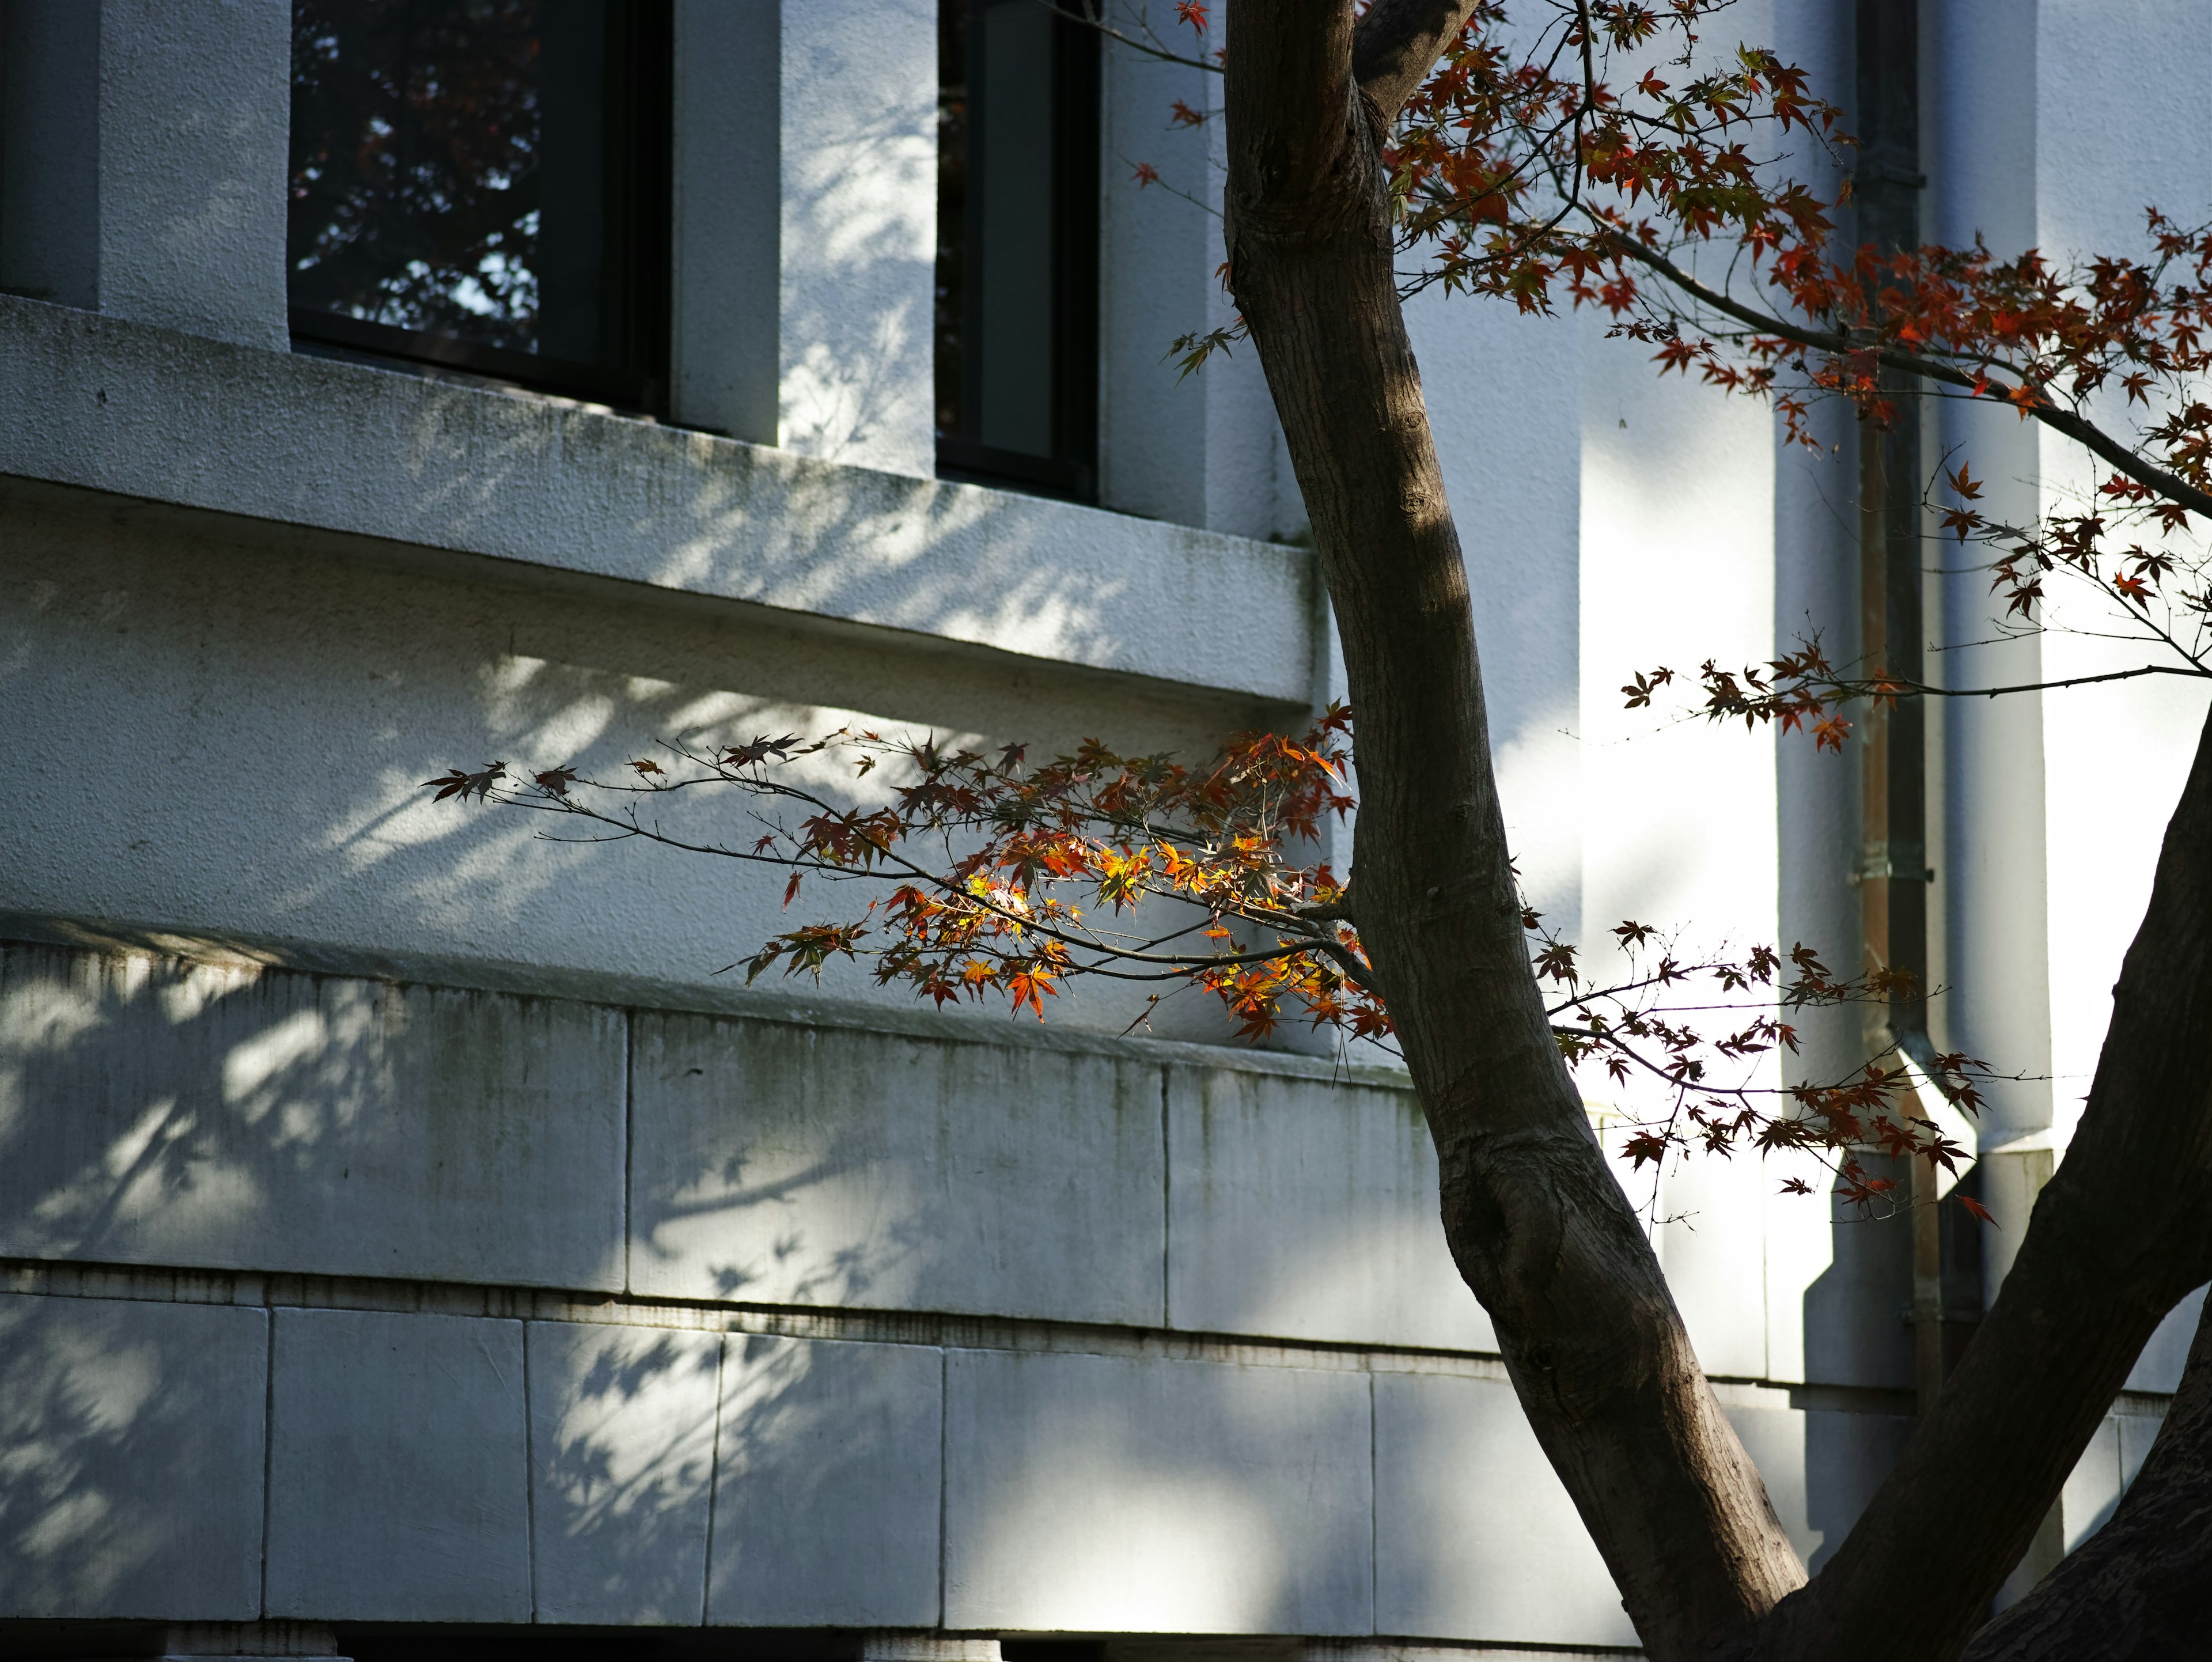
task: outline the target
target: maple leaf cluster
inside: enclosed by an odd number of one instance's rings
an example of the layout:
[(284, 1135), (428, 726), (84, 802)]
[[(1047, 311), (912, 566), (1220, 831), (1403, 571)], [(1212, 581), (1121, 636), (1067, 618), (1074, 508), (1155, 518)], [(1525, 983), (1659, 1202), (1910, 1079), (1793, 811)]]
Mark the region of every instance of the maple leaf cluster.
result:
[[(1306, 859), (1328, 819), (1352, 806), (1343, 780), (1351, 715), (1338, 705), (1301, 736), (1240, 734), (1207, 765), (1193, 769), (1166, 755), (1123, 757), (1094, 741), (1037, 766), (1015, 745), (993, 755), (849, 728), (806, 741), (793, 734), (710, 749), (671, 744), (668, 761), (631, 761), (632, 781), (592, 782), (568, 766), (526, 776), (497, 763), (425, 782), (436, 798), (503, 803), (586, 820), (605, 838), (641, 837), (681, 849), (787, 868), (787, 908), (808, 879), (879, 880), (889, 888), (852, 917), (778, 932), (741, 962), (750, 981), (773, 969), (817, 976), (836, 958), (866, 962), (878, 984), (907, 986), (937, 1004), (998, 1000), (1039, 1016), (1068, 979), (1083, 975), (1195, 986), (1221, 1001), (1244, 1038), (1266, 1038), (1288, 1014), (1358, 1039), (1386, 1039), (1390, 1022), (1346, 909), (1346, 892), (1327, 862)], [(639, 812), (645, 801), (720, 788), (781, 811), (750, 844), (687, 840)], [(788, 764), (823, 755), (849, 764), (855, 779), (892, 777), (878, 807), (842, 807), (796, 778)]]
[[(2078, 682), (2163, 673), (2212, 678), (2212, 555), (2188, 538), (2194, 515), (2212, 515), (2212, 402), (2201, 391), (2212, 366), (2212, 226), (2187, 227), (2150, 207), (2139, 257), (2103, 253), (2059, 265), (2034, 249), (2001, 259), (1984, 245), (1881, 251), (1838, 237), (1852, 178), (1816, 192), (1793, 172), (1809, 161), (1847, 169), (1854, 143), (1802, 70), (1754, 46), (1709, 50), (1698, 34), (1728, 0), (1642, 4), (1548, 0), (1510, 24), (1503, 3), (1484, 0), (1401, 113), (1385, 151), (1407, 294), (1428, 287), (1509, 299), (1526, 313), (1589, 306), (1610, 316), (1612, 335), (1650, 345), (1656, 368), (1771, 401), (1792, 440), (1819, 449), (1809, 423), (1817, 400), (1839, 398), (1871, 427), (1887, 425), (1905, 387), (2002, 405), (2073, 441), (2112, 470), (2078, 505), (2021, 525), (1990, 515), (1966, 460), (1948, 457), (1924, 505), (1948, 533), (1981, 557), (2000, 635), (2041, 631), (2056, 580), (2100, 608), (2090, 630), (2141, 641), (2155, 661)], [(1949, 688), (1893, 677), (1877, 662), (1832, 664), (1814, 639), (1764, 665), (1731, 670), (1708, 661), (1696, 677), (1705, 715), (1804, 730), (1823, 748), (1841, 749), (1851, 728), (1845, 705), (2047, 688)], [(1228, 344), (1234, 332), (1178, 341), (1189, 368)], [(1662, 668), (1623, 687), (1631, 708), (1675, 678)]]
[[(1326, 825), (1350, 811), (1351, 711), (1334, 705), (1304, 734), (1240, 734), (1201, 767), (1163, 754), (1122, 756), (1094, 741), (1036, 765), (1017, 744), (992, 753), (848, 728), (811, 740), (790, 733), (727, 746), (670, 745), (600, 782), (567, 764), (531, 772), (495, 762), (423, 782), (435, 800), (527, 809), (585, 823), (586, 840), (640, 840), (782, 870), (787, 909), (814, 882), (875, 884), (882, 892), (840, 916), (777, 931), (730, 968), (818, 978), (840, 959), (934, 1004), (994, 1004), (1041, 1019), (1066, 984), (1087, 977), (1195, 989), (1220, 1002), (1244, 1041), (1266, 1041), (1288, 1020), (1389, 1052), (1394, 1038), (1385, 989), (1360, 941), (1352, 886), (1314, 855)], [(1951, 1164), (1960, 1152), (1915, 1109), (1905, 1069), (1876, 1065), (1827, 1086), (1776, 1083), (1760, 1059), (1797, 1049), (1797, 1013), (1813, 1006), (1888, 1000), (1904, 990), (1887, 972), (1838, 978), (1805, 947), (1686, 962), (1650, 926), (1626, 922), (1613, 932), (1626, 975), (1586, 985), (1578, 950), (1523, 904), (1532, 971), (1553, 992), (1552, 1031), (1570, 1066), (1614, 1086), (1658, 1092), (1658, 1106), (1636, 1122), (1624, 1150), (1636, 1167), (1679, 1154), (1808, 1148), (1828, 1156), (1849, 1198), (1875, 1206), (1895, 1186), (1863, 1166), (1868, 1150)], [(756, 835), (736, 841), (696, 838), (666, 828), (659, 805), (707, 793), (737, 798)], [(794, 764), (846, 766), (878, 794), (861, 807), (833, 801)], [(1980, 1064), (1954, 1056), (1933, 1069), (1937, 1089), (1970, 1110)], [(1717, 1032), (1694, 1025), (1719, 1012)]]
[[(1626, 920), (1611, 931), (1626, 972), (1607, 984), (1583, 987), (1575, 947), (1543, 932), (1539, 914), (1524, 910), (1537, 977), (1559, 995), (1548, 1009), (1562, 1055), (1581, 1076), (1641, 1094), (1646, 1105), (1630, 1114), (1619, 1149), (1634, 1171), (1650, 1166), (1655, 1180), (1670, 1157), (1802, 1151), (1815, 1155), (1836, 1174), (1836, 1195), (1861, 1211), (1886, 1212), (1904, 1202), (1899, 1180), (1873, 1169), (1869, 1156), (1923, 1160), (1954, 1173), (1967, 1153), (1932, 1119), (1932, 1095), (1966, 1115), (1978, 1114), (1989, 1065), (1962, 1054), (1932, 1056), (1920, 1069), (1889, 1052), (1835, 1080), (1783, 1082), (1766, 1064), (1778, 1054), (1798, 1055), (1803, 1013), (1823, 1007), (1883, 1004), (1916, 991), (1911, 976), (1881, 968), (1851, 978), (1833, 974), (1811, 947), (1755, 946), (1741, 954), (1686, 962), (1652, 926)], [(1784, 1180), (1784, 1192), (1811, 1194), (1802, 1178)]]

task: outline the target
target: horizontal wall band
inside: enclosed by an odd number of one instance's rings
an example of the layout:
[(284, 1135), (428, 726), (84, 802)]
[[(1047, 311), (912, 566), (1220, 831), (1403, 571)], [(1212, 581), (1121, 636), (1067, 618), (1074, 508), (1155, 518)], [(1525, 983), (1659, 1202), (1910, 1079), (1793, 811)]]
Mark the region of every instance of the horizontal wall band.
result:
[[(0, 1258), (0, 1292), (60, 1297), (284, 1308), (366, 1311), (757, 1334), (771, 1336), (908, 1344), (939, 1348), (1096, 1355), (1335, 1372), (1410, 1373), (1505, 1380), (1508, 1373), (1500, 1356), (1475, 1352), (1368, 1346), (1298, 1340), (1257, 1341), (1239, 1336), (1066, 1322), (891, 1311), (669, 1300), (587, 1291), (242, 1270)], [(1909, 1391), (1716, 1378), (1712, 1382), (1722, 1403), (1739, 1406), (1893, 1415), (1910, 1415), (1914, 1397)], [(2126, 1392), (2113, 1411), (2163, 1415), (2167, 1397)]]

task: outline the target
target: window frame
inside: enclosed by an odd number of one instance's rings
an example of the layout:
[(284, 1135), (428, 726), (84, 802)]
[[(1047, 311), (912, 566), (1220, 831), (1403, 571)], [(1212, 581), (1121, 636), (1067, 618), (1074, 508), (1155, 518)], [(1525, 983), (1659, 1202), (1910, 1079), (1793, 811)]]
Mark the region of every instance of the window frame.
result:
[(1101, 332), (1099, 267), (1102, 242), (1103, 65), (1099, 32), (1064, 14), (1054, 16), (1053, 174), (1053, 454), (1040, 456), (985, 444), (973, 435), (981, 422), (969, 390), (980, 385), (984, 320), (977, 252), (984, 238), (988, 206), (973, 161), (989, 117), (978, 97), (973, 26), (981, 13), (1006, 0), (960, 0), (966, 10), (965, 201), (962, 232), (961, 432), (936, 434), (936, 461), (939, 478), (1023, 490), (1085, 503), (1097, 502)]
[(311, 307), (288, 306), (289, 340), (295, 352), (380, 364), (457, 371), (480, 381), (604, 405), (624, 412), (665, 417), (670, 414), (673, 231), (673, 0), (617, 0), (619, 25), (612, 29), (603, 78), (611, 136), (607, 154), (609, 223), (603, 246), (623, 255), (611, 276), (620, 289), (611, 307), (619, 318), (620, 362), (583, 362), (482, 344), (436, 332), (413, 330)]

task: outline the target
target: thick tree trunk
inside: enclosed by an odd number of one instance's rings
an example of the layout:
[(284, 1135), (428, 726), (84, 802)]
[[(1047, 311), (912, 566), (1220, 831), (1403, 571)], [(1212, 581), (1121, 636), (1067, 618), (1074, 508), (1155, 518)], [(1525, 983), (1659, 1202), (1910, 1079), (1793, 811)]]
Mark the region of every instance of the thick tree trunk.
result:
[(1887, 1662), (1939, 1662), (1959, 1655), (2002, 1581), (2015, 1565), (2154, 1329), (2181, 1296), (2212, 1275), (2212, 721), (2209, 721), (2162, 848), (2149, 905), (2114, 990), (2114, 1012), (2083, 1116), (2057, 1175), (2044, 1191), (2000, 1295), (1906, 1451), (1822, 1575), (1771, 1613), (1747, 1651), (1778, 1662), (1824, 1662), (1880, 1655)]
[(1256, 342), (1306, 503), (1340, 631), (1358, 734), (1356, 908), (1438, 1151), (1445, 1231), (1462, 1272), (1492, 1315), (1520, 1399), (1621, 1590), (1626, 1608), (1656, 1662), (1697, 1657), (1758, 1618), (1804, 1576), (1749, 1461), (1701, 1373), (1644, 1233), (1601, 1155), (1554, 1042), (1529, 965), (1492, 774), (1464, 565), (1395, 289), (1378, 134), (1470, 8), (1425, 0), (1384, 0), (1359, 25), (1358, 84), (1352, 0), (1231, 0), (1226, 94), (1231, 155), (1228, 241), (1233, 289)]
[(2106, 1527), (2062, 1562), (2034, 1591), (1976, 1635), (1965, 1653), (1965, 1662), (2195, 1662), (2212, 1648), (2207, 1629), (2212, 1627), (2212, 1305), (2209, 1305), (2192, 1344), (2179, 1393), (2136, 1482)]
[(1956, 1656), (2021, 1552), (2158, 1319), (2212, 1269), (2212, 730), (2200, 750), (2161, 855), (2150, 908), (2116, 989), (2115, 1014), (2084, 1118), (1994, 1308), (1905, 1456), (1823, 1575), (1796, 1594), (1803, 1573), (1698, 1367), (1644, 1233), (1602, 1160), (1551, 1037), (1524, 947), (1492, 770), (1466, 578), (1395, 289), (1377, 148), (1383, 126), (1469, 8), (1442, 0), (1381, 0), (1355, 27), (1351, 0), (1231, 0), (1229, 246), (1233, 287), (1258, 347), (1307, 505), (1341, 635), (1359, 736), (1356, 907), (1438, 1150), (1446, 1233), (1462, 1272), (1490, 1312), (1528, 1420), (1583, 1515), (1656, 1662), (1717, 1653), (1805, 1662), (1865, 1657), (1935, 1662)]

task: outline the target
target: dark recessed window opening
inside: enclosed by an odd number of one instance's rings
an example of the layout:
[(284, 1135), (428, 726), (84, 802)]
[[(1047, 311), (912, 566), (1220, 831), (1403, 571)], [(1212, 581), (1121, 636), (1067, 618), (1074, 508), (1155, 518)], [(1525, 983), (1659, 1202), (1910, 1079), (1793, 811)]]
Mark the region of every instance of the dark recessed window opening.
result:
[(670, 0), (295, 0), (288, 259), (291, 331), (296, 345), (432, 364), (643, 411), (664, 408), (668, 343)]
[(1090, 501), (1096, 494), (1100, 40), (1097, 31), (1030, 0), (940, 0), (940, 115), (936, 332), (937, 450), (939, 472)]

